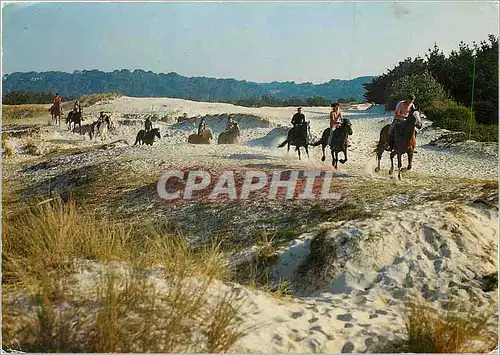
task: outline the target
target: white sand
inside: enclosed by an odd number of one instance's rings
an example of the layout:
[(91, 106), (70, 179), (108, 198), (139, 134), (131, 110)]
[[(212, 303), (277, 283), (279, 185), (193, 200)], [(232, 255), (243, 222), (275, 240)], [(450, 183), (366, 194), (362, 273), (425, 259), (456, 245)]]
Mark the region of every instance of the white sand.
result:
[[(497, 270), (497, 254), (498, 212), (478, 206), (446, 204), (437, 201), (406, 208), (399, 202), (397, 209), (381, 211), (379, 218), (318, 225), (337, 245), (335, 252), (336, 268), (330, 276), (329, 286), (288, 300), (280, 300), (260, 292), (245, 290), (249, 297), (247, 321), (259, 327), (233, 347), (235, 351), (267, 353), (300, 352), (357, 352), (370, 351), (380, 338), (401, 336), (404, 326), (398, 314), (398, 303), (414, 291), (434, 302), (446, 292), (486, 308), (497, 303), (496, 292), (484, 294), (472, 280)], [(124, 97), (85, 110), (85, 116), (96, 118), (100, 110), (111, 111), (116, 127), (111, 133), (109, 141), (124, 139), (133, 145), (138, 130), (143, 128), (145, 115), (154, 114), (170, 123), (155, 121), (153, 127), (160, 127), (162, 138), (151, 146), (129, 146), (122, 144), (111, 150), (96, 150), (91, 163), (76, 156), (62, 161), (59, 169), (69, 169), (100, 161), (127, 158), (141, 158), (132, 168), (161, 173), (161, 167), (167, 165), (180, 167), (194, 165), (236, 167), (248, 164), (280, 164), (309, 169), (330, 167), (329, 151), (325, 163), (320, 162), (321, 148), (311, 148), (310, 159), (298, 160), (295, 152), (286, 153), (286, 148), (277, 149), (276, 145), (285, 137), (294, 108), (245, 108), (227, 104), (194, 102), (165, 98), (135, 98)], [(449, 148), (434, 148), (427, 144), (445, 131), (431, 128), (427, 121), (418, 136), (417, 153), (414, 158), (413, 171), (425, 175), (479, 179), (498, 179), (498, 144), (464, 142)], [(338, 167), (350, 177), (362, 176), (373, 181), (391, 179), (387, 172), (390, 165), (388, 154), (384, 154), (381, 173), (374, 173), (375, 159), (372, 152), (381, 128), (392, 120), (390, 113), (384, 113), (380, 105), (371, 108), (361, 105), (356, 110), (346, 111), (344, 117), (352, 119), (353, 133), (347, 163)], [(187, 136), (196, 130), (199, 119), (173, 124), (184, 112), (189, 117), (232, 113), (241, 115), (236, 118), (242, 129), (242, 145), (192, 145), (187, 143)], [(297, 267), (308, 257), (311, 239), (317, 235), (317, 230), (302, 235), (281, 250), (280, 258), (272, 272), (273, 281), (295, 278)], [(41, 133), (39, 145), (46, 151), (57, 145), (65, 147), (97, 144), (84, 137), (70, 133), (63, 126), (47, 128), (49, 133)], [(311, 132), (317, 139), (327, 126), (329, 108), (303, 108), (307, 120), (311, 120)], [(225, 119), (217, 117), (207, 119), (207, 125), (217, 136), (225, 127)], [(13, 138), (8, 141), (17, 148), (16, 159), (29, 159), (21, 147), (26, 138)], [(33, 178), (45, 176), (51, 172), (33, 172)]]

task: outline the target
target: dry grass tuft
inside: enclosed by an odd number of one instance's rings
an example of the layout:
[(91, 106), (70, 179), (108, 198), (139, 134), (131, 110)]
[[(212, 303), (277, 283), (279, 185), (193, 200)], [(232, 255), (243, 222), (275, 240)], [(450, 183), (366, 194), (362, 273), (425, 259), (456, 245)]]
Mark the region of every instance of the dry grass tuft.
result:
[(23, 146), (24, 149), (28, 154), (33, 155), (41, 155), (41, 151), (39, 147), (34, 139), (30, 138), (31, 139), (26, 140)]
[(7, 157), (11, 156), (14, 152), (13, 148), (8, 144), (7, 140), (7, 136), (6, 132), (2, 132), (2, 142), (1, 140), (2, 148), (2, 155), (3, 157)]
[[(26, 208), (7, 219), (4, 214), (3, 240), (4, 301), (3, 338), (5, 346), (31, 352), (35, 351), (50, 352), (225, 352), (245, 334), (244, 323), (240, 310), (244, 300), (236, 287), (220, 286), (212, 287), (213, 281), (225, 277), (226, 261), (217, 245), (200, 250), (192, 249), (183, 237), (164, 234), (169, 226), (155, 228), (142, 224), (109, 220), (94, 213), (79, 209), (73, 202), (64, 203), (58, 199)], [(99, 276), (94, 275), (81, 286), (74, 275), (81, 275), (83, 265), (99, 266)], [(153, 272), (161, 270), (161, 276), (151, 277), (150, 266)]]
[(492, 351), (498, 345), (497, 327), (494, 320), (495, 310), (478, 311), (473, 305), (447, 300), (440, 309), (435, 309), (423, 301), (411, 301), (405, 304), (402, 314), (406, 327), (407, 337), (389, 345), (389, 349), (384, 349), (384, 352), (437, 353), (482, 353)]
[(31, 119), (37, 118), (41, 116), (48, 115), (50, 116), (47, 105), (30, 105), (2, 105), (2, 120), (4, 124), (7, 123), (14, 122), (25, 119)]

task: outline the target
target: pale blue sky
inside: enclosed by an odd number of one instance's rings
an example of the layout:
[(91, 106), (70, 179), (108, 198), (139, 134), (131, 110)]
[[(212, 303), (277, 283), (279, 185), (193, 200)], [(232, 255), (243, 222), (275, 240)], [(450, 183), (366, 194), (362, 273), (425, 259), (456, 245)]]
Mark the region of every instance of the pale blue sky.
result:
[(55, 70), (69, 72), (94, 69), (109, 71), (117, 69), (142, 69), (157, 72), (175, 72), (187, 76), (229, 77), (257, 82), (288, 81), (322, 83), (334, 78), (343, 79), (367, 75), (379, 75), (409, 56), (423, 55), (436, 42), (446, 53), (458, 47), (460, 40), (469, 43), (486, 39), (488, 34), (498, 35), (498, 2), (381, 2), (293, 3), (289, 2), (215, 3), (43, 3), (3, 4), (2, 15), (3, 73)]

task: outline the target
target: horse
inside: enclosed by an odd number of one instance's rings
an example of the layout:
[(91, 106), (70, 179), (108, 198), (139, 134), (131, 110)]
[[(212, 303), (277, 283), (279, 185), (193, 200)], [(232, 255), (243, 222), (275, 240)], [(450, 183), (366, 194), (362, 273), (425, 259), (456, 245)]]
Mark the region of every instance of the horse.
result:
[(138, 143), (143, 144), (152, 145), (154, 141), (154, 138), (157, 137), (161, 139), (159, 128), (155, 128), (148, 131), (147, 132), (143, 129), (141, 129), (138, 133), (136, 137), (136, 142), (135, 140), (134, 146)]
[(219, 135), (218, 140), (218, 144), (237, 144), (241, 143), (239, 138), (241, 134), (239, 128), (238, 123), (235, 122), (229, 131), (223, 132)]
[[(336, 170), (339, 161), (343, 165), (347, 160), (347, 153), (348, 143), (347, 145), (348, 136), (353, 134), (352, 127), (351, 123), (349, 119), (344, 119), (340, 127), (335, 130), (333, 134), (332, 141), (330, 146), (332, 157), (332, 165)], [(339, 160), (338, 156), (339, 151), (344, 153), (344, 160)]]
[[(401, 172), (412, 169), (412, 164), (413, 152), (416, 146), (415, 128), (422, 128), (422, 114), (417, 110), (413, 110), (406, 120), (397, 124), (394, 133), (394, 148), (391, 152), (390, 156), (391, 160), (391, 167), (388, 173), (392, 175), (394, 168), (394, 164), (393, 159), (395, 155), (397, 155), (398, 163), (398, 179), (401, 180)], [(377, 157), (377, 165), (375, 172), (380, 172), (380, 163), (382, 155), (389, 143), (389, 136), (388, 136), (390, 124), (387, 124), (382, 128), (377, 146), (374, 151)], [(402, 168), (401, 156), (406, 153), (408, 156), (408, 164), (407, 168), (403, 169)]]
[(80, 134), (82, 134), (82, 126), (81, 124), (84, 119), (82, 117), (82, 111), (80, 110), (76, 112), (74, 111), (70, 111), (66, 119), (66, 123), (68, 126), (68, 130), (71, 130), (71, 125), (73, 122), (73, 132), (76, 127), (77, 123), (79, 125), (80, 129)]
[(289, 130), (286, 140), (279, 145), (278, 144), (278, 148), (285, 147), (283, 146), (287, 145), (287, 154), (290, 149), (290, 145), (296, 146), (296, 151), (298, 152), (299, 160), (301, 159), (300, 147), (304, 147), (307, 155), (309, 158), (308, 147), (308, 137), (310, 133), (310, 122), (308, 121), (307, 123), (300, 125)]
[[(108, 139), (108, 129), (110, 128), (111, 124), (111, 120), (109, 116), (105, 115), (102, 122), (94, 122), (93, 124), (96, 131), (95, 136), (99, 135), (101, 138), (101, 140), (105, 140)], [(95, 132), (93, 128), (92, 133)], [(91, 138), (92, 140), (92, 135)]]
[(49, 109), (48, 111), (51, 113), (51, 119), (54, 120), (54, 119), (56, 120), (56, 124), (58, 124), (60, 125), (62, 113), (62, 108), (61, 110), (60, 102), (53, 104)]
[(207, 128), (202, 132), (201, 136), (196, 133), (189, 135), (188, 139), (188, 143), (197, 144), (210, 144), (210, 140), (213, 139), (213, 135), (212, 131), (208, 128)]
[[(90, 139), (92, 139), (92, 137), (95, 133), (95, 126), (96, 126), (98, 122), (92, 122), (94, 123), (86, 124), (82, 125), (80, 130), (80, 134), (82, 135), (89, 134)], [(73, 132), (74, 134), (74, 129)]]

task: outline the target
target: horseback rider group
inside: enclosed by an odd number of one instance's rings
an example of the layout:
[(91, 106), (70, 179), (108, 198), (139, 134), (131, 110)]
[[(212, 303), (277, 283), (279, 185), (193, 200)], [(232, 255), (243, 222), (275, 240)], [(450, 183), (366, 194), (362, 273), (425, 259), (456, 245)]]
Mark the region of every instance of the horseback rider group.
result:
[[(197, 134), (201, 136), (205, 130), (206, 128), (206, 122), (205, 118), (202, 118), (199, 124)], [(229, 132), (236, 124), (236, 123), (231, 116), (228, 116), (228, 119), (226, 127), (226, 132)]]

